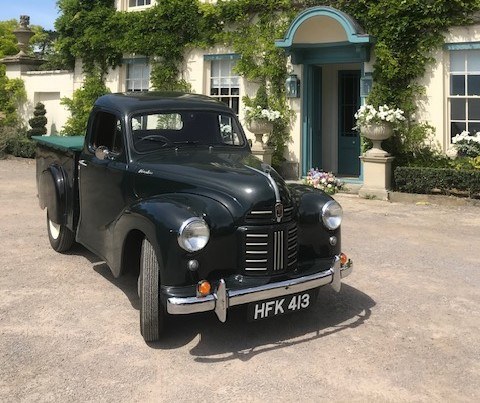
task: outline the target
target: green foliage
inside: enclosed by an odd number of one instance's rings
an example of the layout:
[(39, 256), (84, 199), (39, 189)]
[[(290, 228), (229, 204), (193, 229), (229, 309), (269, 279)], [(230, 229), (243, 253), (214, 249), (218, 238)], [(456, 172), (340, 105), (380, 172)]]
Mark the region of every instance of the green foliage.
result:
[(61, 13), (55, 23), (55, 27), (59, 34), (59, 38), (57, 42), (57, 49), (64, 63), (73, 68), (76, 58), (82, 58), (84, 71), (88, 74), (95, 74), (99, 68), (102, 74), (108, 72), (108, 68), (118, 66), (121, 62), (124, 49), (122, 49), (122, 39), (124, 31), (114, 7), (114, 0), (92, 0), (88, 1), (78, 0), (59, 0), (57, 4)]
[(39, 102), (38, 102), (34, 109), (34, 117), (28, 120), (31, 127), (27, 132), (28, 139), (35, 135), (43, 135), (47, 133), (46, 126), (47, 122), (45, 105)]
[(14, 19), (11, 20), (0, 21), (0, 58), (3, 58), (5, 56), (14, 55), (18, 53), (19, 49), (17, 45), (17, 41), (12, 31), (18, 26), (18, 22)]
[(480, 170), (465, 170), (445, 169), (418, 167), (397, 167), (394, 172), (395, 183), (397, 190), (404, 192), (426, 194), (438, 193), (445, 194), (464, 192), (471, 197), (476, 196), (480, 196)]
[(26, 133), (24, 131), (20, 131), (15, 135), (14, 135), (8, 140), (7, 153), (18, 157), (27, 158), (34, 158), (35, 156), (36, 143), (27, 137)]
[(11, 139), (15, 132), (14, 133), (14, 128), (13, 128), (9, 126), (0, 126), (0, 159), (2, 159), (5, 155), (5, 151), (8, 145), (9, 140)]
[(6, 75), (4, 65), (0, 65), (0, 126), (15, 126), (20, 124), (20, 119), (17, 111), (20, 104), (22, 104), (26, 99), (26, 94), (23, 80), (19, 79), (9, 79)]
[(75, 91), (72, 98), (62, 98), (61, 104), (66, 106), (71, 114), (61, 132), (64, 135), (84, 135), (86, 130), (89, 116), (95, 101), (100, 96), (110, 92), (103, 82), (101, 73), (97, 72), (97, 74), (86, 77), (83, 87)]

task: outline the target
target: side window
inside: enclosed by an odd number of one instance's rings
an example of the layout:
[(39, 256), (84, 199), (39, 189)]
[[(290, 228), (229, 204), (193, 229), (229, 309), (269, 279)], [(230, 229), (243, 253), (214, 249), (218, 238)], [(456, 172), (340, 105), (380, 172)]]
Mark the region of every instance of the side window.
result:
[(100, 146), (104, 146), (108, 148), (109, 151), (119, 155), (123, 153), (123, 134), (121, 121), (113, 114), (106, 112), (97, 112), (92, 123), (92, 132), (90, 137), (89, 146), (93, 150)]
[(235, 145), (243, 145), (242, 137), (240, 133), (239, 129), (236, 123), (231, 116), (219, 115), (219, 124), (222, 144)]

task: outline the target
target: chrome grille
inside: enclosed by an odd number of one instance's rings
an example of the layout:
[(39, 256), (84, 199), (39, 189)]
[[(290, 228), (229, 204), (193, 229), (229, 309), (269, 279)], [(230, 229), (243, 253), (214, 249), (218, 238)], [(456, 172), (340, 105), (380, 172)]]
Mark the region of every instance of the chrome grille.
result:
[(288, 230), (287, 253), (287, 262), (288, 260), (287, 268), (291, 268), (292, 267), (297, 263), (298, 259), (297, 254), (298, 256), (298, 241), (297, 226), (294, 226)]
[(244, 266), (244, 271), (250, 275), (259, 274), (275, 274), (294, 269), (297, 263), (297, 255), (298, 251), (297, 240), (297, 228), (295, 224), (283, 225), (263, 227), (253, 227), (243, 228), (245, 243)]
[(259, 271), (266, 272), (268, 269), (268, 233), (247, 233), (246, 236), (245, 271)]

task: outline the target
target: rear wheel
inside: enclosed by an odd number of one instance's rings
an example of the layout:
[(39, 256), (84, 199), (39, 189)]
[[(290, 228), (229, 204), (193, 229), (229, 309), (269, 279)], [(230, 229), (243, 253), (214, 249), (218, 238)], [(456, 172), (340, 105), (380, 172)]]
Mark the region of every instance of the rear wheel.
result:
[(50, 219), (47, 210), (47, 229), (50, 243), (53, 249), (58, 252), (64, 252), (69, 250), (72, 246), (75, 240), (75, 234), (64, 225), (55, 223)]
[(159, 274), (159, 263), (154, 248), (148, 240), (144, 238), (142, 245), (140, 263), (140, 272), (138, 282), (138, 291), (140, 299), (140, 327), (141, 333), (145, 341), (149, 342), (158, 340), (161, 334), (165, 317), (165, 313), (159, 299), (159, 287), (160, 283)]

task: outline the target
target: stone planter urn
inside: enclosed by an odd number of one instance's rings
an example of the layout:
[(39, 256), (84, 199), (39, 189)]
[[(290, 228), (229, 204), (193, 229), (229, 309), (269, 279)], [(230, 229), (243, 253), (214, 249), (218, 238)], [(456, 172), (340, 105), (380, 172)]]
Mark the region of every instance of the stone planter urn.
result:
[(382, 149), (381, 145), (382, 141), (387, 139), (391, 137), (393, 133), (393, 126), (387, 122), (385, 122), (359, 126), (361, 135), (371, 140), (374, 146), (364, 154), (368, 157), (386, 157), (391, 155), (389, 153)]
[(255, 141), (252, 148), (260, 149), (264, 149), (263, 135), (269, 133), (273, 130), (273, 123), (266, 120), (254, 119), (246, 123), (246, 126), (249, 131), (255, 135)]

